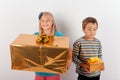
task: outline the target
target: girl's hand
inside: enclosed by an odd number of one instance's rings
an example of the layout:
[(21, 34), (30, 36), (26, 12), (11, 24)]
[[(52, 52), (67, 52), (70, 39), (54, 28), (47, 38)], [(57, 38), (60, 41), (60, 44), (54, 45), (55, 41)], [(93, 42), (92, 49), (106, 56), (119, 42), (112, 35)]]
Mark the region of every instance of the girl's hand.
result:
[(68, 63), (67, 68), (68, 70), (71, 64), (72, 54), (72, 53), (71, 49), (69, 49), (68, 52)]

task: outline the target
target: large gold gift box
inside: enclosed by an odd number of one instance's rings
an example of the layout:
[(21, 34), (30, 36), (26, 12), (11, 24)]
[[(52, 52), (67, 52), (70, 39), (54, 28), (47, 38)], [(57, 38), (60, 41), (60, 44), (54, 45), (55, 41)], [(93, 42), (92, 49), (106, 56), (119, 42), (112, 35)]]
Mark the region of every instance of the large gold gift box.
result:
[(89, 72), (99, 71), (104, 70), (104, 62), (101, 60), (97, 61), (99, 62), (92, 63), (88, 63), (89, 67)]
[(46, 46), (42, 45), (41, 47), (41, 45), (36, 43), (35, 41), (37, 37), (37, 35), (27, 34), (20, 34), (10, 45), (11, 61), (11, 65), (12, 63), (11, 68), (14, 70), (22, 70), (38, 72), (46, 72), (51, 73), (62, 74), (66, 72), (67, 71), (68, 59), (69, 40), (69, 38), (67, 37), (60, 37), (54, 36), (54, 40), (52, 44), (52, 46)]

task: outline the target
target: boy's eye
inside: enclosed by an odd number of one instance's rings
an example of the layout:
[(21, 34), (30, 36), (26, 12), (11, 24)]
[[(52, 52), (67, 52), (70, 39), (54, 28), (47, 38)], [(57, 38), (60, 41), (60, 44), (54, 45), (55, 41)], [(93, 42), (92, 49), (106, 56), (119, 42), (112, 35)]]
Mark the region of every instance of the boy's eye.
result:
[(93, 30), (96, 31), (96, 29)]
[(91, 30), (91, 28), (88, 28), (88, 30)]
[(95, 31), (98, 29), (96, 28), (92, 29)]
[(87, 30), (88, 30), (92, 31), (90, 30), (96, 31), (97, 29), (98, 28), (90, 29), (92, 28), (87, 28)]

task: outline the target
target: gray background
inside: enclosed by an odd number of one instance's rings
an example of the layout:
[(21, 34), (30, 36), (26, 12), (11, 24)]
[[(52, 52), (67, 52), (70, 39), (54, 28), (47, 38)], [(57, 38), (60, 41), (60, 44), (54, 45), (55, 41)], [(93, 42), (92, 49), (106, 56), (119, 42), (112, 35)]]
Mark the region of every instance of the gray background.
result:
[[(81, 27), (81, 23), (84, 18), (90, 16), (94, 17), (98, 20), (99, 24), (99, 28), (96, 37), (102, 41), (103, 51), (103, 59), (105, 63), (105, 71), (102, 72), (101, 76), (101, 80), (120, 80), (120, 65), (118, 61), (120, 61), (119, 55), (120, 36), (119, 38), (120, 30), (119, 32), (120, 26), (120, 1), (118, 0), (0, 0), (0, 54), (0, 80), (33, 80), (34, 78), (34, 72), (20, 71), (11, 70), (11, 61), (9, 45), (20, 33), (29, 34), (31, 34), (37, 31), (38, 31), (38, 14), (42, 11), (50, 11), (54, 16), (56, 23), (58, 27), (58, 31), (62, 31), (65, 35), (66, 36), (70, 37), (70, 46), (72, 49), (72, 45), (75, 40), (83, 35), (83, 33)], [(70, 69), (66, 72), (68, 73), (61, 75), (61, 80), (75, 80), (77, 79), (77, 75), (75, 72), (75, 66), (72, 62)]]

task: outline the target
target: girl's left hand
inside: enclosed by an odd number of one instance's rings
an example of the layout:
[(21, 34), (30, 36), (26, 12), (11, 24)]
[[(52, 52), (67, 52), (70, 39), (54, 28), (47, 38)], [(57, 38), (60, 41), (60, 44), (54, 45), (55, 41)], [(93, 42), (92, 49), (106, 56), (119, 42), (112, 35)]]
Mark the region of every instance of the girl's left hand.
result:
[(69, 49), (68, 52), (68, 62), (67, 65), (68, 63), (67, 68), (68, 70), (71, 64), (72, 54), (72, 53), (71, 49)]

